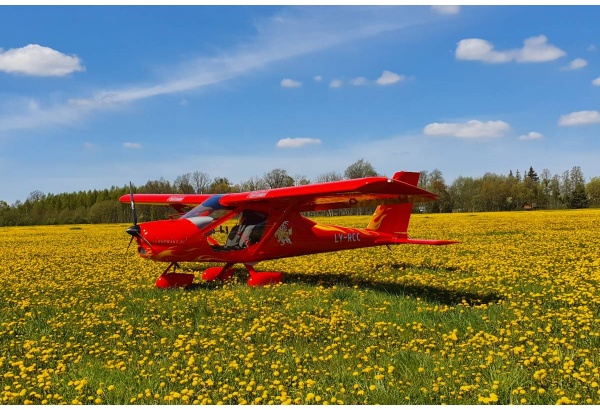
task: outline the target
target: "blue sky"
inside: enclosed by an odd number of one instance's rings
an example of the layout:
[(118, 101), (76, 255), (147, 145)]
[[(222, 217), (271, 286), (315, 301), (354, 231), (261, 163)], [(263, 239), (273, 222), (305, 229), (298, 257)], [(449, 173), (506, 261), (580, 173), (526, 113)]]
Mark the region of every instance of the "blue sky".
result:
[(340, 172), (361, 157), (371, 162), (380, 174), (390, 175), (399, 170), (441, 170), (449, 184), (458, 176), (481, 176), (486, 172), (504, 173), (533, 167), (539, 174), (544, 167), (556, 175), (578, 164), (587, 178), (600, 175), (600, 8), (595, 6), (471, 6), (434, 8), (425, 6), (327, 7), (229, 6), (150, 7), (2, 6), (0, 12), (0, 199), (12, 204), (35, 190), (54, 193), (137, 184), (162, 177), (172, 181), (177, 175), (198, 170), (215, 177), (228, 177), (234, 184), (277, 168), (312, 178), (329, 171)]

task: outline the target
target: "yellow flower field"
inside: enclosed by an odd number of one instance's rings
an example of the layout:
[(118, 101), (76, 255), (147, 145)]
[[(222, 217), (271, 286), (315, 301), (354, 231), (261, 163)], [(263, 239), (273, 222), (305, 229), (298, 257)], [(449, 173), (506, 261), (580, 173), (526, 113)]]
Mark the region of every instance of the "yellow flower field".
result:
[[(193, 289), (164, 291), (154, 288), (154, 281), (166, 266), (140, 259), (132, 249), (125, 253), (129, 238), (125, 225), (100, 225), (0, 228), (0, 404), (177, 404), (192, 403), (215, 404), (486, 404), (600, 404), (600, 210), (572, 211), (413, 215), (410, 228), (411, 237), (460, 240), (459, 244), (443, 247), (407, 245), (366, 249), (263, 262), (257, 269), (284, 271), (284, 284), (262, 288), (249, 288), (242, 268), (230, 283), (203, 283), (198, 273)], [(330, 223), (366, 227), (369, 217), (329, 218)], [(183, 264), (183, 270), (201, 272), (207, 264)]]

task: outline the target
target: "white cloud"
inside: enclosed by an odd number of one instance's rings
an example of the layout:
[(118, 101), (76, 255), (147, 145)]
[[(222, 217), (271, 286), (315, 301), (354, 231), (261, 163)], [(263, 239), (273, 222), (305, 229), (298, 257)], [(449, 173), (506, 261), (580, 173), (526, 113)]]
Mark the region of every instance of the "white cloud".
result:
[(597, 78), (592, 81), (592, 83), (593, 85), (600, 86), (600, 77)]
[(519, 136), (518, 140), (525, 141), (530, 140), (541, 139), (544, 137), (543, 134), (536, 132), (532, 131), (527, 134)]
[(581, 111), (575, 112), (561, 116), (558, 123), (561, 126), (574, 126), (592, 124), (596, 123), (600, 123), (600, 112), (587, 110), (588, 111)]
[(18, 98), (4, 105), (5, 112), (0, 117), (0, 131), (7, 130), (21, 130), (35, 128), (41, 126), (47, 126), (52, 125), (65, 126), (77, 123), (80, 118), (90, 109), (84, 106), (79, 106), (69, 103), (65, 105), (58, 104), (51, 107), (42, 107), (38, 100), (26, 98)]
[(384, 70), (382, 74), (376, 81), (377, 84), (385, 86), (386, 85), (391, 85), (405, 80), (405, 76), (397, 74), (387, 70)]
[(129, 149), (141, 149), (142, 147), (141, 143), (133, 142), (125, 142), (124, 144), (123, 142), (123, 147)]
[(313, 80), (317, 82), (321, 82), (322, 81), (322, 77), (321, 75), (317, 75), (313, 77)]
[(456, 59), (461, 60), (467, 60), (482, 61), (488, 63), (504, 63), (509, 61), (513, 58), (507, 53), (498, 52), (493, 50), (493, 44), (485, 40), (476, 38), (472, 38), (468, 39), (464, 39), (459, 42), (455, 52)]
[(476, 120), (472, 120), (465, 123), (432, 123), (427, 125), (424, 129), (424, 134), (432, 136), (448, 136), (460, 138), (467, 138), (471, 139), (500, 137), (510, 130), (510, 125), (503, 121), (490, 121), (484, 122)]
[(562, 68), (562, 70), (575, 70), (580, 69), (588, 65), (587, 61), (586, 60), (581, 58), (578, 58), (571, 61), (568, 66)]
[(532, 37), (524, 40), (524, 47), (518, 50), (516, 58), (517, 62), (543, 62), (552, 61), (566, 55), (566, 52), (550, 44), (547, 44), (547, 37), (543, 35)]
[(301, 82), (290, 79), (282, 79), (280, 83), (281, 87), (286, 88), (297, 88), (301, 87), (302, 83)]
[(434, 5), (430, 8), (434, 11), (440, 14), (449, 15), (455, 15), (459, 13), (460, 11), (460, 6), (454, 5)]
[(64, 76), (76, 71), (84, 71), (81, 61), (77, 56), (70, 56), (59, 52), (50, 48), (34, 44), (30, 44), (22, 48), (10, 49), (6, 51), (0, 50), (0, 70), (12, 74), (19, 74), (31, 76)]
[(351, 80), (350, 79), (350, 84), (356, 86), (362, 86), (367, 85), (369, 84), (369, 80), (368, 80), (364, 77), (358, 77)]
[(298, 148), (307, 145), (316, 145), (321, 144), (321, 139), (305, 138), (285, 138), (278, 141), (276, 145), (277, 148)]
[(590, 44), (590, 46), (588, 46), (587, 51), (593, 52), (597, 50), (597, 48), (594, 44)]
[[(429, 14), (400, 8), (370, 8), (367, 14), (363, 8), (314, 7), (286, 8), (276, 15), (255, 22), (256, 35), (244, 43), (218, 54), (164, 66), (169, 75), (156, 83), (146, 79), (143, 84), (133, 84), (120, 88), (96, 90), (87, 96), (71, 96), (65, 100), (43, 105), (44, 99), (40, 99), (40, 106), (35, 110), (25, 109), (18, 112), (0, 111), (0, 131), (30, 129), (48, 126), (77, 124), (94, 112), (121, 108), (126, 105), (140, 100), (198, 89), (242, 76), (277, 62), (327, 49), (337, 45), (396, 31), (431, 21)], [(334, 87), (342, 83), (338, 80), (330, 85)]]
[(498, 51), (494, 50), (494, 46), (491, 42), (481, 39), (476, 38), (464, 39), (458, 43), (455, 53), (456, 59), (461, 60), (481, 61), (487, 63), (493, 64), (506, 63), (513, 61), (520, 63), (535, 63), (552, 61), (557, 59), (566, 55), (564, 51), (552, 45), (547, 43), (547, 37), (541, 34), (540, 36), (532, 37), (526, 39), (522, 48), (503, 51)]
[(338, 79), (335, 79), (331, 81), (329, 85), (330, 88), (340, 88), (342, 85), (342, 81)]

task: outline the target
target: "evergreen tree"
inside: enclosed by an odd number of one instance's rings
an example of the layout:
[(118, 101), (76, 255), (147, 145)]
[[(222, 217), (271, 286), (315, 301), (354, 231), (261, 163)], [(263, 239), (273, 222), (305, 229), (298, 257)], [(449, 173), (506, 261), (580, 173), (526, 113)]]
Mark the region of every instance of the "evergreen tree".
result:
[(571, 195), (570, 202), (570, 208), (574, 209), (578, 209), (585, 208), (589, 207), (589, 201), (585, 190), (585, 186), (581, 183), (577, 183)]
[(539, 178), (537, 174), (532, 167), (531, 165), (530, 167), (527, 175), (534, 183), (538, 183), (539, 182)]

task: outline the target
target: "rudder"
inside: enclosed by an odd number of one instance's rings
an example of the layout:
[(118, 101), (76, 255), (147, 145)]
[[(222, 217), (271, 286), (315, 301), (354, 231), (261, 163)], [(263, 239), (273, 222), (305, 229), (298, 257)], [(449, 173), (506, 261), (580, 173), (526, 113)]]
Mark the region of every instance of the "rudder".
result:
[[(401, 203), (403, 204), (379, 205), (376, 209), (371, 220), (366, 229), (393, 234), (402, 235), (407, 235), (408, 226), (413, 207), (413, 203)], [(410, 185), (417, 186), (420, 175), (420, 172), (409, 172), (401, 171), (394, 174), (393, 179)]]

